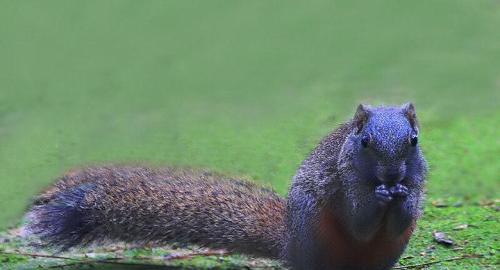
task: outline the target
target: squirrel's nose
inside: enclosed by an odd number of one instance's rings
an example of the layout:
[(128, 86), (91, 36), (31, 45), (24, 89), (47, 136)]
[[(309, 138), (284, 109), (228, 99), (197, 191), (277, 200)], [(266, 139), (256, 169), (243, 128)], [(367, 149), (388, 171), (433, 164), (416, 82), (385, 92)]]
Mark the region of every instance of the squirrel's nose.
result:
[(390, 185), (394, 185), (398, 183), (405, 177), (406, 169), (403, 164), (403, 166), (399, 166), (395, 167), (391, 166), (385, 166), (379, 169), (377, 175), (380, 181), (386, 184)]
[(402, 180), (401, 174), (397, 171), (391, 171), (387, 173), (386, 173), (384, 177), (384, 182), (389, 182), (387, 183), (395, 184)]

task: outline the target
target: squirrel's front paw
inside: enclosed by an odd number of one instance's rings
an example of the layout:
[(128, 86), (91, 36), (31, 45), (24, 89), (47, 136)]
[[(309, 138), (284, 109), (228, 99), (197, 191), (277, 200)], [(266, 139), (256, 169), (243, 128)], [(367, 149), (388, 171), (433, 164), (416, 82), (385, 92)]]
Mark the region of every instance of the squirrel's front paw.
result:
[(405, 197), (408, 195), (409, 191), (407, 187), (403, 185), (399, 184), (396, 185), (390, 188), (390, 193), (395, 197)]
[(380, 202), (384, 204), (390, 202), (393, 198), (391, 195), (391, 191), (388, 189), (386, 185), (383, 184), (376, 187), (375, 192), (376, 196)]

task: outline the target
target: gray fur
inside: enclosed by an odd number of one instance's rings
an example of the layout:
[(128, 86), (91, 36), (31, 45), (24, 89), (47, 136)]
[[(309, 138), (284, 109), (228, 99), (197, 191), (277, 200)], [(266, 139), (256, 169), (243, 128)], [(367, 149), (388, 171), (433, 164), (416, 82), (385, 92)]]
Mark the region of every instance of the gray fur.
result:
[[(317, 265), (324, 260), (318, 251), (311, 256), (300, 256), (304, 254), (301, 246), (307, 241), (302, 238), (311, 239), (318, 228), (318, 217), (322, 209), (329, 208), (336, 212), (339, 219), (344, 220), (346, 229), (354, 240), (362, 242), (371, 240), (381, 227), (382, 221), (386, 223), (385, 230), (396, 237), (409, 227), (411, 222), (421, 215), (424, 182), (427, 170), (427, 166), (418, 144), (414, 147), (409, 144), (410, 134), (418, 134), (418, 125), (413, 105), (406, 104), (401, 107), (388, 107), (372, 108), (368, 106), (360, 105), (353, 119), (341, 126), (325, 138), (307, 159), (303, 162), (293, 180), (288, 202), (287, 230), (291, 235), (282, 255), (297, 269), (338, 269), (333, 266), (327, 267), (321, 265), (314, 268), (313, 260)], [(406, 198), (396, 198), (386, 205), (380, 203), (375, 193), (376, 187), (382, 184), (397, 184), (403, 184), (410, 190)], [(369, 136), (371, 140), (368, 148), (364, 149), (360, 141), (364, 136)], [(395, 171), (393, 179), (385, 179), (387, 171)], [(387, 269), (396, 261), (392, 261), (380, 269)], [(315, 249), (314, 245), (308, 249)]]

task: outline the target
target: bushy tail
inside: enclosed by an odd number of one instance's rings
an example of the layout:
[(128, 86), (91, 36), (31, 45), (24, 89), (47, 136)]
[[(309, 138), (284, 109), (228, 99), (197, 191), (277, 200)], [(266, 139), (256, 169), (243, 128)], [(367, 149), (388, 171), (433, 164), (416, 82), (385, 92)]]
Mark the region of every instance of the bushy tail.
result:
[(38, 236), (47, 244), (60, 247), (64, 250), (77, 245), (90, 243), (96, 235), (93, 231), (101, 225), (99, 221), (91, 219), (93, 209), (88, 207), (84, 201), (86, 192), (92, 189), (93, 185), (83, 185), (60, 193), (52, 200), (45, 204), (33, 206), (28, 215), (29, 223), (27, 227), (27, 231)]
[(261, 256), (277, 258), (281, 251), (284, 237), (285, 201), (273, 192), (244, 181), (224, 179), (211, 173), (167, 168), (155, 169), (140, 167), (102, 167), (80, 170), (66, 175), (55, 185), (39, 198), (28, 214), (28, 231), (40, 237), (46, 244), (66, 249), (76, 246), (106, 240), (154, 244), (177, 243), (189, 243), (224, 249)]

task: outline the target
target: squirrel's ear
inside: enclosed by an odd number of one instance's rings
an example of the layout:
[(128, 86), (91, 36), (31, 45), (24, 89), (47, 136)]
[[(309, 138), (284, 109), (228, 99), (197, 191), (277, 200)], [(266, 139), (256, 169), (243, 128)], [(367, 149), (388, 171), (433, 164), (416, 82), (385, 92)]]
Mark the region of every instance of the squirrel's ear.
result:
[(356, 134), (358, 134), (363, 128), (367, 122), (368, 121), (368, 117), (370, 113), (370, 107), (366, 105), (360, 104), (357, 108), (354, 118), (354, 122), (356, 126)]
[(419, 123), (417, 118), (415, 109), (414, 105), (410, 102), (405, 104), (402, 107), (402, 111), (409, 121), (413, 129), (418, 133), (419, 127)]

